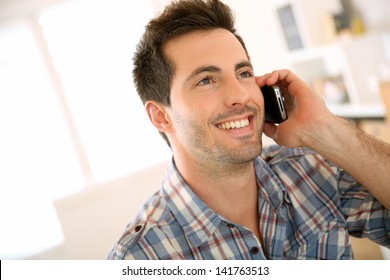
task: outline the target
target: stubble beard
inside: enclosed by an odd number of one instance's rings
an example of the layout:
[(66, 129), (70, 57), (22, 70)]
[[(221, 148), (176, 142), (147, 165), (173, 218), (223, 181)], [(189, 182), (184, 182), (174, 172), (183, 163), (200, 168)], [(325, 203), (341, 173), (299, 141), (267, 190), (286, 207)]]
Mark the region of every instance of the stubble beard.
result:
[[(187, 145), (187, 150), (191, 152), (192, 156), (196, 157), (198, 161), (209, 168), (229, 168), (229, 166), (236, 167), (253, 162), (260, 154), (262, 149), (262, 126), (256, 133), (256, 137), (248, 136), (244, 136), (239, 139), (243, 143), (238, 147), (232, 148), (223, 143), (214, 141), (214, 139), (208, 139), (208, 134), (203, 125), (193, 120), (187, 119), (175, 113), (175, 117), (179, 130), (184, 131), (185, 142)], [(207, 141), (213, 142), (208, 144)]]

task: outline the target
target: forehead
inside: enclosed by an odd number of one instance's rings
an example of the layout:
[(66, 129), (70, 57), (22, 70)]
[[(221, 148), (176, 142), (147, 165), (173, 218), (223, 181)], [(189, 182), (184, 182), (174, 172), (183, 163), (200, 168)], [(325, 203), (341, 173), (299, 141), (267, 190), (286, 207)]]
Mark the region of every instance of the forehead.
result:
[(196, 31), (182, 35), (168, 41), (164, 46), (164, 53), (175, 66), (175, 74), (190, 72), (195, 68), (207, 65), (214, 65), (223, 68), (223, 66), (227, 67), (231, 64), (232, 67), (238, 62), (249, 60), (243, 47), (234, 34), (224, 29), (212, 29), (214, 30), (200, 31)]

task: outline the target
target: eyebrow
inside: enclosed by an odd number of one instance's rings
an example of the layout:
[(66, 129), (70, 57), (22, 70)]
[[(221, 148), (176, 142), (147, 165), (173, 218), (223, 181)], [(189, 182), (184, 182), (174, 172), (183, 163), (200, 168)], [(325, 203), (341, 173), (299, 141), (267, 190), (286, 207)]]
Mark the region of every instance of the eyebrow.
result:
[(249, 68), (253, 69), (253, 68), (252, 64), (248, 61), (243, 61), (235, 65), (235, 69), (236, 71), (240, 69), (245, 67), (249, 67)]
[(213, 72), (218, 73), (222, 72), (222, 69), (220, 67), (209, 65), (211, 66), (202, 66), (196, 69), (187, 77), (186, 82), (187, 82), (193, 78), (194, 77), (204, 72)]
[[(190, 80), (195, 76), (200, 74), (204, 72), (213, 72), (218, 73), (222, 72), (222, 69), (219, 67), (211, 65), (207, 66), (202, 66), (196, 69), (190, 74), (186, 80), (186, 82)], [(253, 68), (252, 64), (248, 61), (243, 61), (241, 62), (236, 64), (235, 67), (235, 71), (236, 71), (242, 68), (247, 67)]]

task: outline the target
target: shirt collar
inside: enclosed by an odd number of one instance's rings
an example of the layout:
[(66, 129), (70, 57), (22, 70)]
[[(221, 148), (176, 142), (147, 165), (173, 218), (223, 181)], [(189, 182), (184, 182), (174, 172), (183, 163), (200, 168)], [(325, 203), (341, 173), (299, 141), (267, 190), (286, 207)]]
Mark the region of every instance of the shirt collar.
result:
[(168, 168), (162, 184), (163, 194), (168, 206), (183, 229), (187, 237), (193, 246), (198, 246), (205, 242), (215, 231), (223, 219), (206, 205), (191, 189), (183, 179), (172, 160)]
[(275, 210), (279, 209), (283, 203), (283, 199), (286, 199), (286, 195), (287, 196), (285, 187), (266, 161), (263, 158), (259, 157), (254, 161), (255, 170), (258, 183), (260, 185), (260, 189), (259, 196), (261, 195), (263, 199), (272, 205)]

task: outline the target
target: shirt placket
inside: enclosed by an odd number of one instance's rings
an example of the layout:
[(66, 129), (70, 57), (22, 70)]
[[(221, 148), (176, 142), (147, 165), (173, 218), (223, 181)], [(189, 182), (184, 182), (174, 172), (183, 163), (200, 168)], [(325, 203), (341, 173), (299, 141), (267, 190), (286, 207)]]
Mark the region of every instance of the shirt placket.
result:
[(232, 225), (229, 227), (235, 227), (235, 231), (236, 230), (240, 231), (240, 235), (244, 237), (244, 241), (246, 246), (246, 250), (247, 255), (249, 255), (251, 259), (256, 260), (265, 260), (267, 259), (264, 253), (264, 251), (257, 237), (248, 229), (242, 226), (238, 226), (238, 225), (234, 226)]

